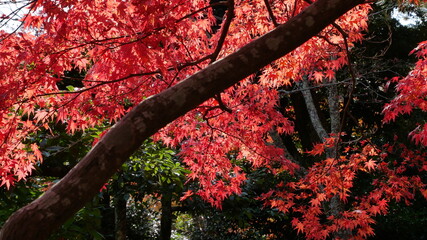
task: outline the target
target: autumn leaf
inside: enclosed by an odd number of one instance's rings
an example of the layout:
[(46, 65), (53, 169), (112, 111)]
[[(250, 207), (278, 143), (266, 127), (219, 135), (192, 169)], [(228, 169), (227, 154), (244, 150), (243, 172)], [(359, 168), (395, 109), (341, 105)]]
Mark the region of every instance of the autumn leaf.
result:
[(314, 156), (323, 154), (325, 150), (325, 147), (323, 143), (318, 143), (320, 144), (315, 144), (312, 150), (306, 152)]
[(322, 81), (324, 76), (322, 72), (315, 71), (313, 75), (315, 80), (315, 81), (320, 82)]
[(295, 229), (297, 229), (297, 233), (299, 234), (304, 232), (304, 224), (301, 222), (296, 218), (294, 218), (291, 222)]
[(368, 170), (368, 171), (372, 171), (375, 170), (376, 166), (377, 166), (376, 161), (372, 160), (368, 160), (370, 161), (365, 162), (365, 168), (369, 169)]

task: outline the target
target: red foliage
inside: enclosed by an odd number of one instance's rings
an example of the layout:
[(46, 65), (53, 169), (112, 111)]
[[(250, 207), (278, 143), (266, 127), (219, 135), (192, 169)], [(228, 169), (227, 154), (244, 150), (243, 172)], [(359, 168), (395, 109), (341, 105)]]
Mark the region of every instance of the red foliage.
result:
[[(28, 176), (36, 163), (43, 161), (36, 144), (26, 145), (22, 143), (30, 134), (42, 128), (48, 128), (47, 123), (57, 121), (66, 123), (68, 132), (73, 133), (106, 122), (113, 124), (137, 103), (179, 82), (216, 59), (215, 50), (220, 50), (219, 58), (231, 53), (274, 27), (264, 1), (235, 1), (234, 16), (223, 45), (218, 46), (224, 29), (213, 31), (216, 20), (207, 2), (202, 0), (142, 1), (98, 0), (65, 1), (37, 0), (30, 7), (30, 14), (25, 18), (23, 30), (13, 34), (0, 32), (0, 122), (0, 183), (8, 188), (15, 182)], [(342, 230), (352, 231), (356, 239), (372, 235), (373, 216), (386, 213), (389, 201), (410, 201), (418, 190), (427, 197), (426, 187), (418, 176), (409, 177), (402, 174), (408, 166), (415, 166), (422, 171), (427, 171), (425, 154), (418, 154), (403, 148), (399, 163), (391, 166), (382, 158), (391, 151), (370, 145), (354, 147), (336, 158), (328, 158), (313, 164), (302, 177), (296, 177), (301, 168), (296, 162), (285, 158), (284, 150), (272, 144), (271, 131), (289, 134), (294, 131), (293, 124), (287, 117), (278, 111), (278, 88), (292, 84), (306, 76), (317, 82), (334, 78), (335, 72), (347, 63), (343, 36), (335, 26), (329, 26), (317, 36), (286, 56), (260, 71), (258, 76), (246, 79), (165, 127), (154, 137), (170, 146), (181, 146), (181, 157), (191, 171), (188, 178), (199, 182), (201, 189), (196, 193), (218, 208), (223, 200), (234, 193), (240, 193), (240, 187), (247, 178), (242, 170), (231, 161), (229, 155), (249, 162), (255, 167), (267, 167), (274, 172), (286, 171), (295, 177), (295, 181), (282, 184), (262, 197), (267, 204), (282, 211), (296, 213), (292, 223), (296, 230), (311, 239), (322, 239)], [(386, 121), (393, 120), (397, 115), (410, 112), (414, 107), (426, 111), (427, 42), (422, 42), (416, 52), (419, 60), (414, 70), (405, 78), (400, 80), (396, 88), (400, 95), (385, 107)], [(362, 31), (366, 29), (369, 5), (363, 4), (341, 17), (336, 23), (346, 34), (349, 47), (362, 39)], [(309, 4), (304, 1), (287, 0), (270, 3), (277, 23), (285, 23)], [(375, 173), (374, 190), (359, 196), (352, 196), (353, 180), (361, 173)], [(67, 78), (64, 73), (73, 70), (86, 72), (84, 78), (74, 80), (82, 83), (83, 87), (72, 90), (59, 90), (57, 84)], [(335, 214), (327, 213), (323, 204), (332, 201), (349, 202), (351, 197), (352, 207)], [(427, 124), (411, 132), (412, 139), (427, 147)], [(322, 155), (325, 148), (334, 147), (336, 137), (313, 148), (312, 155)]]
[[(419, 173), (425, 172), (427, 168), (427, 154), (422, 152), (413, 152), (401, 144), (394, 149), (386, 145), (381, 149), (369, 144), (363, 147), (355, 146), (352, 150), (352, 154), (347, 157), (342, 156), (338, 159), (327, 159), (313, 165), (304, 177), (296, 181), (278, 185), (277, 188), (263, 195), (262, 199), (266, 201), (266, 204), (286, 213), (291, 212), (300, 217), (296, 217), (291, 221), (298, 233), (303, 233), (310, 239), (324, 239), (343, 230), (352, 232), (354, 239), (363, 239), (374, 234), (371, 224), (375, 223), (373, 217), (379, 214), (386, 214), (388, 210), (388, 203), (392, 201), (410, 203), (417, 191), (426, 196), (427, 186), (418, 175), (408, 177), (404, 172), (408, 169), (418, 169)], [(372, 177), (373, 190), (366, 193), (358, 194), (352, 191), (354, 181), (362, 172), (376, 172)], [(348, 204), (351, 199), (351, 207), (340, 212), (331, 214), (328, 210), (330, 201), (341, 201)], [(389, 152), (388, 159), (377, 156), (380, 151)], [(394, 164), (388, 164), (394, 158), (400, 160)]]
[[(384, 121), (388, 122), (394, 120), (399, 114), (410, 114), (413, 109), (418, 109), (424, 112), (427, 112), (427, 41), (425, 41), (420, 43), (418, 47), (411, 52), (411, 54), (415, 54), (419, 59), (415, 67), (405, 78), (398, 80), (398, 83), (396, 87), (398, 94), (390, 103), (385, 106), (384, 110), (385, 116)], [(427, 123), (420, 123), (418, 127), (411, 132), (410, 135), (415, 142), (420, 145), (427, 146)]]

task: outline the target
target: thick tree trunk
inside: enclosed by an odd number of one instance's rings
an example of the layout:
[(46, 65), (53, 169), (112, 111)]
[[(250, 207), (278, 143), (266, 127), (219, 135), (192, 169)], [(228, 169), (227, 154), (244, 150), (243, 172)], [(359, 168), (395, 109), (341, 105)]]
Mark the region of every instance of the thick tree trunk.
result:
[(317, 108), (312, 96), (307, 79), (303, 79), (299, 84), (300, 84), (301, 91), (304, 98), (308, 113), (313, 126), (318, 136), (322, 143), (329, 136), (327, 132), (322, 124)]
[(163, 192), (161, 199), (161, 221), (160, 232), (160, 236), (159, 240), (170, 240), (171, 238), (172, 222), (173, 218), (172, 211), (172, 196), (171, 192)]
[(131, 111), (109, 131), (87, 155), (60, 181), (39, 198), (16, 212), (8, 219), (0, 232), (0, 240), (46, 239), (50, 234), (78, 211), (88, 201), (96, 194), (103, 185), (142, 143), (146, 139), (170, 122), (189, 111), (210, 98), (241, 80), (273, 61), (293, 50), (318, 33), (337, 18), (352, 8), (363, 2), (362, 0), (318, 0), (301, 13), (276, 29), (246, 45), (236, 52), (214, 63), (178, 84), (158, 94), (143, 101)]
[[(328, 87), (328, 102), (330, 118), (331, 133), (338, 139), (338, 135), (340, 130), (341, 118), (340, 120), (339, 102), (340, 94), (339, 96), (338, 88), (336, 84), (337, 82), (335, 78), (332, 81), (332, 85)], [(344, 203), (340, 199), (338, 195), (336, 195), (330, 200), (328, 204), (329, 210), (329, 215), (336, 216), (334, 217), (339, 217), (340, 213), (345, 209)], [(335, 233), (334, 236), (335, 239), (351, 239), (352, 235), (351, 236), (351, 231), (341, 229)], [(338, 158), (337, 154), (338, 146), (330, 149), (329, 148), (327, 153), (329, 158)]]
[(338, 91), (337, 82), (335, 78), (333, 78), (332, 81), (332, 85), (328, 87), (328, 102), (330, 117), (330, 123), (331, 133), (337, 134), (340, 129), (340, 120), (339, 99), (339, 95)]

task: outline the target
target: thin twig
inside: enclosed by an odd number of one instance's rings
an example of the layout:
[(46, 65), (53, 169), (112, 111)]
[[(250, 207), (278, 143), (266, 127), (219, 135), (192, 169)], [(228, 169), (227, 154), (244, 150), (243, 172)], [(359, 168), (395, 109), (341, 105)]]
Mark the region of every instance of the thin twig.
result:
[(278, 24), (273, 12), (269, 2), (269, 0), (264, 0), (264, 2), (266, 6), (268, 12), (271, 19), (271, 22), (272, 20), (274, 26), (277, 27), (280, 25)]
[[(166, 26), (162, 26), (153, 29), (149, 32), (145, 33), (141, 32), (137, 32), (132, 35), (126, 35), (96, 40), (94, 40), (87, 42), (71, 47), (52, 53), (53, 54), (61, 53), (62, 52), (66, 52), (74, 49), (83, 47), (87, 45), (100, 45), (100, 43), (107, 42), (108, 45), (118, 44), (122, 44), (119, 46), (125, 46), (123, 45), (129, 44), (140, 41), (146, 38), (167, 28)], [(224, 2), (220, 2), (216, 3), (213, 3), (207, 6), (190, 13), (176, 20), (175, 23), (176, 24), (202, 11), (215, 6), (221, 6), (225, 4)], [(126, 42), (120, 42), (114, 41), (114, 42), (111, 40), (117, 40), (126, 38), (130, 38), (134, 36), (140, 36), (138, 35), (142, 35), (134, 40)], [(107, 41), (112, 41), (110, 42)]]
[(351, 59), (347, 38), (348, 38), (348, 34), (337, 24), (336, 23), (332, 23), (332, 24), (341, 34), (343, 38), (347, 57), (349, 71), (351, 76), (351, 85), (352, 85), (348, 94), (347, 101), (343, 110), (343, 112), (341, 122), (339, 128), (338, 134), (338, 138), (336, 142), (335, 151), (338, 152), (339, 143), (341, 139), (341, 133), (345, 124), (347, 112), (349, 111), (349, 107), (352, 100), (353, 95), (356, 85), (356, 76)]
[(351, 80), (352, 86), (348, 95), (348, 99), (344, 107), (342, 120), (340, 124), (339, 133), (341, 132), (346, 120), (345, 116), (349, 109), (349, 107), (356, 85), (356, 76), (351, 59), (348, 43), (347, 39), (348, 37), (347, 33), (345, 33), (343, 29), (337, 24), (336, 23), (332, 23), (333, 26), (340, 32), (343, 37), (348, 64), (349, 71), (351, 76)]
[[(90, 80), (83, 80), (81, 81), (90, 82), (98, 82), (98, 84), (89, 87), (78, 89), (80, 90), (74, 91), (63, 91), (46, 93), (35, 95), (30, 98), (22, 100), (16, 103), (24, 102), (28, 101), (37, 97), (49, 96), (53, 95), (64, 94), (78, 94), (94, 89), (103, 85), (120, 82), (134, 77), (147, 76), (156, 74), (160, 74), (161, 73), (160, 69), (155, 71), (147, 72), (142, 73), (130, 74), (124, 77), (113, 80), (106, 81)], [(166, 69), (169, 71), (177, 70), (179, 71), (187, 67), (195, 65), (207, 60), (210, 58), (210, 54), (194, 62), (183, 64), (177, 67), (173, 67)]]
[(324, 83), (313, 86), (312, 86), (305, 88), (300, 88), (292, 90), (287, 91), (282, 89), (276, 91), (282, 94), (292, 94), (297, 92), (301, 92), (301, 91), (314, 89), (331, 86), (343, 84), (348, 84), (349, 80), (352, 80), (350, 79), (346, 79), (344, 80), (339, 82), (331, 83)]
[[(3, 38), (0, 39), (0, 42), (3, 41), (11, 36), (17, 32), (24, 24), (29, 14), (34, 10), (35, 5), (34, 3), (38, 0), (34, 0), (14, 11), (15, 12), (14, 15), (15, 15), (19, 12), (16, 12), (27, 6), (31, 4), (33, 4), (30, 8), (28, 13), (26, 14), (19, 26), (14, 29), (14, 31), (13, 31)], [(6, 24), (8, 22), (7, 20), (5, 24)], [(2, 25), (3, 27), (4, 25), (4, 24)]]
[(317, 37), (322, 39), (327, 42), (327, 43), (340, 49), (341, 51), (341, 46), (339, 44), (331, 42), (327, 37), (319, 34), (315, 36), (317, 36)]

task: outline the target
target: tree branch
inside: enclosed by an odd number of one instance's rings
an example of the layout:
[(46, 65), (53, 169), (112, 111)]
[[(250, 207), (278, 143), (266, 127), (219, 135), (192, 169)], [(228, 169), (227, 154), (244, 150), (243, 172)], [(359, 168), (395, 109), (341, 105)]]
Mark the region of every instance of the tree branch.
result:
[(270, 5), (269, 0), (264, 0), (264, 2), (266, 6), (267, 10), (272, 21), (274, 26), (276, 27), (279, 26), (279, 25), (276, 20), (275, 16)]
[(211, 63), (215, 61), (217, 58), (220, 52), (225, 41), (225, 39), (228, 33), (229, 28), (231, 24), (231, 22), (235, 15), (234, 14), (234, 0), (228, 0), (227, 3), (228, 9), (226, 15), (226, 19), (223, 25), (222, 29), (221, 34), (214, 52), (210, 55)]

